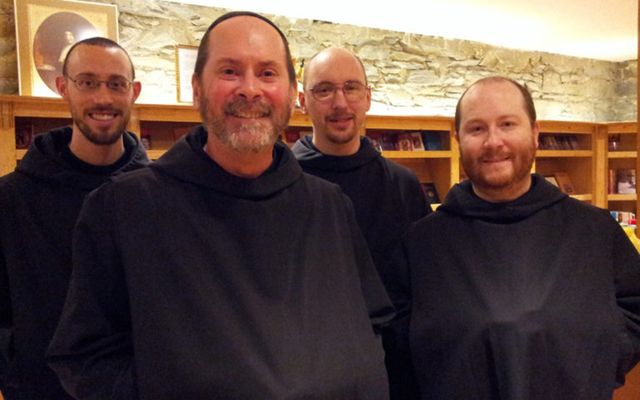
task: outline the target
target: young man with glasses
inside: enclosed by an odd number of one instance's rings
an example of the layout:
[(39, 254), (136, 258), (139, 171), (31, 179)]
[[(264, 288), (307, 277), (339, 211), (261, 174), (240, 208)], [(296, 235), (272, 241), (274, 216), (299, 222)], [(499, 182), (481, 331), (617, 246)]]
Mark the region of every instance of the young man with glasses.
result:
[(383, 333), (387, 371), (389, 376), (392, 398), (405, 398), (407, 389), (404, 364), (408, 360), (399, 360), (396, 340), (396, 327), (407, 316), (405, 305), (395, 301), (394, 288), (402, 280), (397, 277), (398, 242), (410, 224), (430, 212), (418, 180), (410, 170), (382, 157), (365, 137), (361, 136), (364, 132), (365, 116), (371, 105), (371, 93), (362, 61), (347, 50), (339, 48), (328, 48), (315, 55), (306, 63), (303, 80), (304, 92), (299, 94), (299, 101), (303, 111), (310, 116), (313, 126), (313, 135), (302, 138), (293, 146), (293, 151), (304, 171), (338, 184), (353, 203), (357, 221), (364, 235), (378, 271), (399, 314), (395, 323), (385, 329)]
[(6, 400), (53, 400), (70, 399), (45, 361), (45, 352), (58, 321), (67, 291), (71, 268), (71, 253), (72, 231), (85, 196), (113, 176), (145, 166), (148, 162), (144, 149), (134, 134), (126, 131), (131, 108), (140, 91), (140, 83), (135, 80), (133, 66), (125, 50), (110, 39), (96, 37), (76, 43), (67, 54), (63, 67), (63, 74), (56, 81), (59, 92), (68, 104), (72, 118), (72, 126), (54, 129), (36, 136), (26, 154), (14, 172), (0, 179), (0, 298), (0, 331), (3, 340), (1, 349), (4, 363), (0, 363), (0, 389)]

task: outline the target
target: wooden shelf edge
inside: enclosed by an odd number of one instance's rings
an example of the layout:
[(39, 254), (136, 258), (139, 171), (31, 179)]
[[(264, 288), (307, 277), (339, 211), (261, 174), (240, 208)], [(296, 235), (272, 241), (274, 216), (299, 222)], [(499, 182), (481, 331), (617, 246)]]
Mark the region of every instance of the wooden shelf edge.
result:
[(607, 200), (610, 201), (634, 201), (638, 198), (636, 194), (608, 194), (607, 196)]
[(391, 159), (404, 159), (419, 158), (428, 159), (426, 158), (440, 159), (451, 158), (453, 153), (449, 150), (445, 150), (437, 151), (433, 150), (431, 151), (383, 151), (382, 153), (383, 157)]

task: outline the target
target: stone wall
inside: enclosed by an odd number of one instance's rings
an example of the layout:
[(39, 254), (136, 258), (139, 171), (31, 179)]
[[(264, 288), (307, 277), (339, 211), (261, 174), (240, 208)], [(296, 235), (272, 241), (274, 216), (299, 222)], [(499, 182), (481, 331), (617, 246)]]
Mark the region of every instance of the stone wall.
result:
[[(290, 40), (292, 54), (299, 60), (307, 58), (326, 46), (341, 46), (352, 50), (362, 58), (374, 91), (374, 103), (371, 113), (402, 115), (453, 115), (457, 99), (467, 85), (481, 77), (498, 74), (508, 76), (527, 84), (532, 92), (541, 119), (593, 121), (613, 121), (636, 120), (636, 102), (637, 61), (609, 62), (562, 56), (547, 53), (518, 51), (472, 42), (330, 23), (321, 21), (270, 16), (281, 28)], [(196, 45), (211, 22), (227, 10), (217, 8), (186, 5), (163, 1), (98, 0), (98, 2), (118, 5), (120, 42), (130, 53), (143, 86), (140, 103), (176, 104), (176, 85), (174, 45)], [(18, 93), (18, 85), (12, 0), (0, 0), (0, 93)]]

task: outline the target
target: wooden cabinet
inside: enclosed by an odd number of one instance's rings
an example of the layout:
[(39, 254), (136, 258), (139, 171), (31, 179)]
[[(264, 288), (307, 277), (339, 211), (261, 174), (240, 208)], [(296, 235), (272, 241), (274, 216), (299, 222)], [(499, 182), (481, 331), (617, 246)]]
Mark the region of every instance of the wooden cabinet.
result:
[[(635, 123), (595, 123), (548, 121), (541, 121), (540, 145), (534, 165), (534, 171), (546, 176), (553, 176), (559, 173), (564, 174), (569, 178), (573, 188), (572, 196), (600, 207), (636, 212), (636, 194), (609, 193), (609, 169), (634, 169), (637, 156)], [(382, 133), (390, 136), (427, 131), (436, 136), (441, 145), (436, 149), (406, 151), (400, 150), (382, 150), (383, 155), (413, 170), (421, 182), (433, 182), (442, 200), (452, 185), (460, 181), (464, 174), (460, 164), (458, 144), (454, 137), (453, 117), (413, 117), (367, 116), (365, 135), (375, 136)], [(2, 123), (0, 127), (0, 175), (11, 172), (25, 153), (26, 137), (42, 132), (54, 127), (71, 123), (66, 103), (59, 99), (18, 96), (0, 96), (0, 110), (2, 114)], [(182, 135), (200, 122), (199, 112), (189, 105), (152, 105), (136, 104), (132, 110), (129, 129), (139, 135), (149, 144), (149, 157), (156, 160)], [(296, 111), (290, 122), (290, 127), (283, 134), (283, 141), (291, 143), (301, 135), (311, 134), (311, 122), (307, 116)], [(618, 140), (610, 149), (611, 137)], [(555, 148), (547, 143), (556, 143)]]

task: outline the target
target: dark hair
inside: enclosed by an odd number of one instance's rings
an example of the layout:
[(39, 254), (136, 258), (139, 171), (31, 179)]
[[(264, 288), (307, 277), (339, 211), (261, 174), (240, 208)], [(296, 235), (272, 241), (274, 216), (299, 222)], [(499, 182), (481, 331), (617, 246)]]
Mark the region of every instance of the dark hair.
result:
[(63, 76), (67, 76), (67, 68), (68, 60), (75, 48), (81, 45), (94, 46), (108, 48), (116, 48), (122, 50), (128, 59), (131, 66), (132, 80), (135, 79), (135, 72), (133, 64), (129, 55), (125, 49), (116, 42), (110, 39), (103, 37), (91, 37), (77, 42), (70, 48), (65, 57), (62, 69)]
[[(313, 55), (307, 60), (305, 60), (305, 64), (307, 68), (304, 69), (303, 74), (303, 86), (306, 86), (307, 76), (308, 66), (310, 65), (312, 60), (316, 58), (316, 57), (327, 49), (323, 49), (323, 50), (317, 52)], [(365, 85), (368, 85), (368, 80), (365, 67), (360, 57), (358, 57), (355, 53), (351, 52), (350, 53), (357, 61), (361, 67), (363, 72), (364, 79)]]
[(457, 134), (460, 130), (461, 118), (461, 104), (464, 97), (469, 90), (476, 85), (488, 82), (507, 82), (513, 84), (520, 92), (523, 99), (525, 111), (530, 121), (531, 126), (533, 127), (537, 119), (537, 115), (532, 97), (527, 87), (508, 77), (496, 76), (492, 76), (490, 77), (482, 78), (475, 82), (464, 91), (457, 103), (455, 113), (455, 130)]
[(194, 75), (199, 78), (201, 77), (205, 65), (208, 59), (209, 53), (209, 49), (208, 45), (210, 33), (214, 28), (222, 22), (235, 17), (247, 16), (259, 19), (265, 22), (274, 28), (277, 32), (282, 40), (283, 45), (285, 49), (285, 63), (289, 77), (289, 80), (292, 85), (296, 85), (296, 75), (289, 47), (289, 44), (283, 32), (269, 19), (259, 14), (248, 11), (232, 11), (234, 12), (229, 12), (217, 18), (208, 28), (201, 40), (198, 50), (194, 71)]

